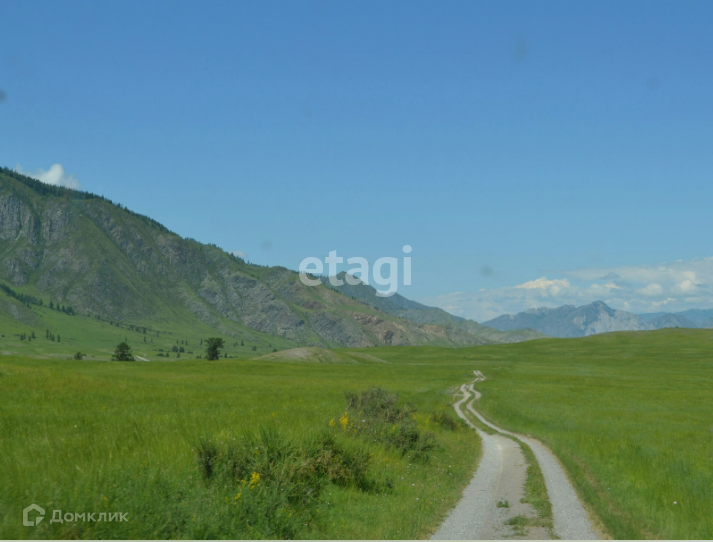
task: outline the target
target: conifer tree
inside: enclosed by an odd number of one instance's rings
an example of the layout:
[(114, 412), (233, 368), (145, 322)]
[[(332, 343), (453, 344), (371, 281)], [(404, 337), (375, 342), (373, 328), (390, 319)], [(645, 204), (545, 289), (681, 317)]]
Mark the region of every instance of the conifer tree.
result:
[(135, 361), (132, 351), (127, 342), (122, 342), (117, 345), (114, 355), (112, 356), (112, 360), (119, 361)]

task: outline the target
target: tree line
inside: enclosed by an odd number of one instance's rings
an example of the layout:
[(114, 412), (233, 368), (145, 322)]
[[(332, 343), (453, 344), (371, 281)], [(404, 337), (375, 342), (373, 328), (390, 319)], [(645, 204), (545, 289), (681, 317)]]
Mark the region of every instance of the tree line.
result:
[(27, 306), (32, 305), (42, 306), (43, 304), (42, 299), (31, 295), (16, 292), (8, 286), (4, 284), (0, 284), (0, 289), (7, 295), (19, 301)]
[[(200, 345), (205, 345), (205, 359), (210, 360), (217, 360), (223, 357), (227, 358), (229, 354), (221, 352), (225, 346), (225, 339), (217, 337), (211, 337), (204, 340), (200, 339)], [(116, 346), (112, 360), (119, 361), (136, 361), (128, 342), (128, 338)], [(181, 353), (186, 353), (185, 347), (175, 345), (170, 349), (179, 359)], [(159, 349), (158, 357), (170, 357), (170, 353), (164, 353), (163, 349)], [(258, 346), (252, 345), (252, 351), (256, 351)], [(179, 341), (187, 345), (188, 341)], [(273, 352), (278, 351), (273, 348)], [(80, 358), (75, 356), (75, 360)], [(236, 341), (233, 346), (237, 345)], [(192, 352), (186, 352), (191, 354)]]

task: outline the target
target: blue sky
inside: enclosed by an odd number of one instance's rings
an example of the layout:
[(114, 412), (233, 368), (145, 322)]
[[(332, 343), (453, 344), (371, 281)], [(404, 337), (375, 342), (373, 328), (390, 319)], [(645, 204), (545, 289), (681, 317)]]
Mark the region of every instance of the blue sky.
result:
[(713, 306), (712, 196), (713, 90), (713, 2), (332, 2), (18, 2), (6, 0), (0, 6), (0, 163), (38, 176), (58, 164), (48, 181), (67, 179), (157, 219), (181, 235), (244, 253), (251, 262), (297, 268), (301, 259), (337, 250), (340, 257), (402, 257), (401, 246), (412, 245), (412, 283), (398, 292), (477, 319), (539, 305), (579, 304), (598, 299), (638, 312)]

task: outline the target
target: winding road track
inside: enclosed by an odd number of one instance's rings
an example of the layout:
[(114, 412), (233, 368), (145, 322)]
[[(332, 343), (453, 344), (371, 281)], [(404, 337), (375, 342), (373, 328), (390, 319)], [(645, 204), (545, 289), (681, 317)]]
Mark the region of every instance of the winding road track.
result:
[[(550, 450), (537, 440), (505, 430), (489, 422), (472, 405), (482, 395), (473, 388), (475, 383), (486, 380), (481, 371), (475, 371), (476, 378), (472, 384), (461, 386), (462, 398), (454, 404), (455, 412), (471, 427), (477, 431), (483, 442), (483, 455), (474, 476), (464, 492), (461, 500), (432, 538), (437, 539), (500, 539), (504, 538), (541, 539), (551, 538), (549, 528), (531, 526), (517, 531), (505, 523), (517, 517), (535, 518), (536, 514), (530, 505), (519, 502), (523, 496), (527, 465), (518, 443), (502, 435), (514, 436), (530, 446), (541, 468), (553, 512), (553, 534), (562, 539), (596, 539), (600, 538), (562, 467)], [(501, 434), (490, 435), (474, 426), (460, 408), (466, 402), (465, 408), (484, 424)]]

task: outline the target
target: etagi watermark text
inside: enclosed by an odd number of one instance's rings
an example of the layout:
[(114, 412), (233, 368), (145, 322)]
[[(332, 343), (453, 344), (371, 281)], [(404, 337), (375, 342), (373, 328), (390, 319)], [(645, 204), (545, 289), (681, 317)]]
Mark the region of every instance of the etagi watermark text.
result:
[[(399, 260), (394, 257), (382, 257), (375, 261), (373, 267), (373, 282), (380, 286), (388, 286), (387, 290), (377, 290), (376, 295), (380, 297), (389, 297), (396, 293), (398, 288), (398, 274)], [(307, 257), (301, 261), (299, 268), (300, 281), (307, 286), (317, 286), (321, 284), (322, 280), (310, 276), (324, 273), (323, 261), (316, 257)], [(347, 258), (347, 264), (358, 266), (347, 271), (344, 279), (349, 285), (357, 285), (361, 283), (369, 285), (369, 263), (366, 258), (360, 257)], [(329, 282), (333, 286), (340, 286), (344, 284), (343, 280), (337, 277), (337, 264), (344, 264), (344, 258), (337, 255), (337, 250), (331, 251), (324, 261), (328, 267)], [(411, 285), (411, 257), (403, 256), (403, 285)], [(411, 245), (405, 245), (403, 249), (404, 254), (409, 254), (413, 251)], [(384, 267), (388, 267), (388, 275), (384, 276), (383, 271)]]
[[(122, 513), (118, 512), (114, 513), (109, 512), (93, 513), (77, 513), (67, 512), (63, 514), (61, 510), (53, 510), (52, 516), (49, 523), (75, 523), (79, 521), (105, 522), (124, 521), (129, 521), (128, 517), (128, 513)], [(30, 527), (38, 525), (45, 518), (45, 510), (41, 507), (33, 503), (23, 510), (23, 525)], [(30, 512), (34, 512), (38, 513), (34, 520), (30, 519)]]

